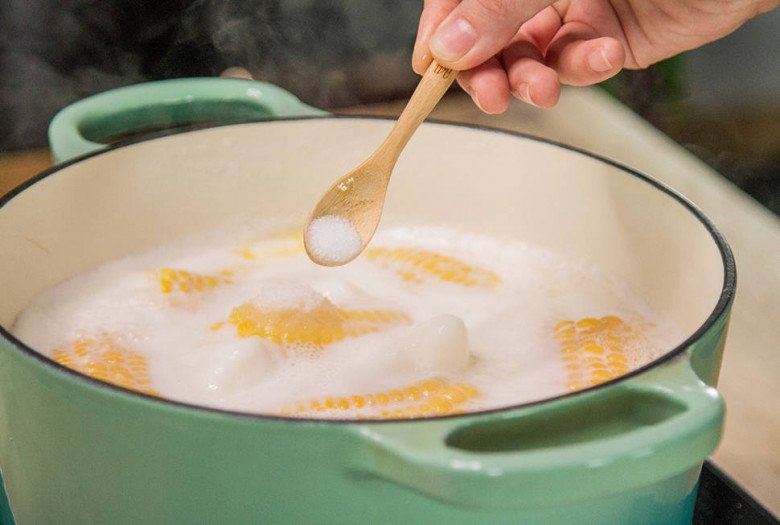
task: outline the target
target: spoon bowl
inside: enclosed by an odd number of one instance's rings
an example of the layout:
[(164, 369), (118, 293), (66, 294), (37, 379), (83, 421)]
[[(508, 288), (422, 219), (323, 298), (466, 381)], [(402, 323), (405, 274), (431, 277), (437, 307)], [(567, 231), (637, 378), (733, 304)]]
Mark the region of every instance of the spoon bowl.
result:
[[(381, 218), (388, 184), (395, 165), (403, 149), (419, 126), (431, 112), (455, 79), (458, 72), (440, 65), (434, 60), (426, 71), (396, 123), (382, 144), (361, 164), (334, 182), (322, 196), (307, 219), (304, 229), (304, 246), (310, 259), (318, 264), (326, 266), (338, 266), (348, 263), (362, 253), (374, 234)], [(331, 242), (340, 232), (345, 234), (335, 243)], [(312, 228), (315, 224), (321, 227)]]

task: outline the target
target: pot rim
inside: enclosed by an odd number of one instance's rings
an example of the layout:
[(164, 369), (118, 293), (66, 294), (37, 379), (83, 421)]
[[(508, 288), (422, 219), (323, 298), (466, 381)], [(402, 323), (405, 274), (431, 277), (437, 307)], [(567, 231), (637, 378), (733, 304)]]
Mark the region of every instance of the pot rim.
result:
[[(723, 285), (716, 305), (702, 324), (682, 342), (661, 356), (627, 373), (610, 380), (578, 390), (523, 403), (453, 415), (431, 416), (408, 419), (381, 419), (307, 418), (249, 412), (212, 407), (146, 394), (96, 379), (60, 364), (22, 342), (0, 324), (0, 335), (23, 353), (60, 373), (64, 373), (115, 394), (132, 396), (139, 400), (172, 408), (245, 419), (303, 424), (310, 423), (342, 425), (409, 423), (474, 417), (529, 408), (593, 393), (643, 374), (679, 356), (711, 329), (728, 310), (734, 299), (736, 287), (736, 267), (733, 253), (725, 238), (710, 219), (694, 204), (675, 190), (639, 171), (619, 162), (579, 147), (525, 133), (474, 124), (432, 119), (426, 119), (426, 123), (466, 128), (512, 136), (554, 146), (586, 156), (613, 167), (650, 185), (675, 200), (692, 214), (708, 231), (720, 253), (724, 271)], [(92, 157), (103, 155), (128, 146), (175, 135), (222, 127), (290, 121), (346, 119), (394, 121), (396, 117), (365, 115), (326, 115), (282, 118), (256, 119), (242, 122), (214, 123), (195, 123), (145, 134), (107, 145), (106, 148), (81, 155), (50, 167), (19, 185), (0, 197), (0, 210), (15, 197), (38, 182), (70, 166)]]

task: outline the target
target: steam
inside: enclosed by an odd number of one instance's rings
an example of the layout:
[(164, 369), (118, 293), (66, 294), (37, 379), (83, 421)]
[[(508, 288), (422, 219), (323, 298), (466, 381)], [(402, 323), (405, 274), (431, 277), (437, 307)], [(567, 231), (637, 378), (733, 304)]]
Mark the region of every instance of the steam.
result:
[(254, 78), (279, 85), (315, 107), (330, 108), (406, 96), (417, 82), (409, 63), (421, 6), (418, 0), (375, 0), (371, 2), (354, 2), (347, 0), (193, 0), (182, 9), (170, 7), (170, 3), (144, 3), (96, 2), (89, 0), (11, 0), (0, 3), (0, 146), (3, 150), (45, 146), (47, 125), (56, 112), (69, 103), (101, 91), (146, 80), (193, 76), (216, 76), (229, 67), (244, 67)]
[(310, 0), (291, 0), (275, 2), (226, 2), (222, 0), (197, 0), (187, 11), (176, 44), (186, 49), (207, 43), (215, 50), (220, 68), (238, 66), (247, 69), (256, 79), (272, 82), (294, 93), (306, 102), (319, 107), (331, 108), (407, 94), (417, 81), (410, 68), (410, 57), (421, 6), (419, 2), (410, 0), (361, 2)]

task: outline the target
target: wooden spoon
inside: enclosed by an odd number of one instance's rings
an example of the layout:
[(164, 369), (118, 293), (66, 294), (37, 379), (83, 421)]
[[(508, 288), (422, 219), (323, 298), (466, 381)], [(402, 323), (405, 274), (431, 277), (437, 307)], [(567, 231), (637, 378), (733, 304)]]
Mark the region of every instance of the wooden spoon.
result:
[(306, 251), (311, 260), (318, 264), (328, 266), (339, 266), (351, 261), (361, 253), (371, 239), (378, 225), (381, 216), (387, 188), (394, 166), (403, 149), (419, 126), (429, 114), (453, 82), (458, 72), (441, 66), (434, 60), (426, 71), (396, 123), (385, 140), (367, 160), (332, 184), (316, 205), (306, 222), (304, 230), (304, 243)]

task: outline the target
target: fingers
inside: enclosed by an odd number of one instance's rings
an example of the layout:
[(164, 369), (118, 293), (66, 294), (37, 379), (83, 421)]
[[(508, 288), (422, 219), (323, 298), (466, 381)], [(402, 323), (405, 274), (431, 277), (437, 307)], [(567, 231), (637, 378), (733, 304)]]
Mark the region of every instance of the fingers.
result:
[(517, 98), (525, 102), (544, 108), (551, 108), (557, 103), (560, 96), (560, 84), (557, 72), (543, 63), (541, 54), (535, 46), (526, 41), (518, 41), (506, 49), (503, 54), (503, 62), (511, 92)]
[(429, 49), (429, 41), (433, 32), (447, 16), (460, 2), (460, 0), (426, 0), (420, 18), (417, 35), (412, 56), (412, 65), (413, 69), (417, 74), (422, 75), (427, 69), (432, 59)]
[(541, 11), (522, 25), (518, 33), (518, 40), (525, 40), (533, 44), (539, 50), (545, 50), (561, 28), (562, 24), (561, 15), (553, 6), (549, 6)]
[(507, 109), (510, 99), (510, 88), (506, 73), (501, 63), (495, 56), (469, 70), (461, 72), (457, 79), (462, 88), (471, 96), (477, 106), (485, 113), (494, 114), (502, 113)]
[(518, 41), (504, 51), (503, 60), (510, 88), (514, 96), (528, 103), (544, 108), (551, 108), (559, 101), (561, 84), (580, 86), (596, 84), (613, 76), (621, 70), (625, 61), (624, 47), (615, 39), (607, 37), (584, 40), (560, 38), (556, 36), (551, 44), (546, 57), (547, 65), (535, 46), (526, 41)]
[(572, 20), (558, 9), (552, 8), (549, 0), (426, 0), (420, 22), (413, 58), (413, 68), (421, 75), (434, 57), (444, 65), (461, 71), (458, 81), (485, 113), (500, 113), (506, 110), (511, 95), (542, 108), (550, 108), (558, 102), (561, 83), (579, 86), (594, 84), (612, 77), (622, 69), (627, 58), (624, 44), (614, 37), (601, 37), (590, 25)]
[(611, 37), (598, 37), (585, 24), (575, 23), (566, 23), (550, 44), (546, 55), (547, 63), (556, 70), (562, 83), (577, 86), (591, 85), (605, 80), (617, 74), (624, 66), (626, 58), (624, 46), (616, 39)]
[(428, 40), (428, 46), (433, 56), (445, 66), (458, 70), (466, 70), (476, 67), (496, 55), (512, 41), (521, 25), (553, 2), (549, 0), (462, 0), (443, 20)]

